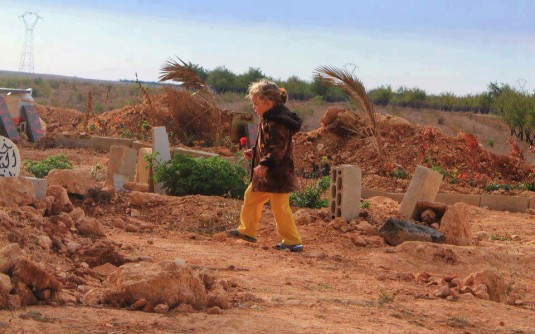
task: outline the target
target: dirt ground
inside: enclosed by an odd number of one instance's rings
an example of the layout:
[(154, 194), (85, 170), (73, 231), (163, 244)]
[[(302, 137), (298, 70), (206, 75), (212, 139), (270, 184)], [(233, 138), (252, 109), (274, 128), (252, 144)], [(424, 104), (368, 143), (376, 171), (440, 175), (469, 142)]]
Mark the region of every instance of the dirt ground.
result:
[[(265, 206), (257, 243), (219, 238), (219, 233), (239, 224), (240, 200), (217, 197), (197, 196), (174, 197), (157, 195), (143, 205), (133, 205), (129, 193), (118, 193), (110, 201), (88, 202), (80, 198), (70, 197), (75, 207), (83, 209), (86, 216), (98, 220), (104, 227), (107, 241), (126, 259), (158, 262), (179, 258), (195, 268), (210, 270), (217, 278), (232, 282), (227, 291), (231, 307), (211, 315), (207, 310), (174, 309), (165, 314), (150, 313), (108, 306), (89, 307), (82, 295), (100, 286), (107, 277), (95, 273), (93, 268), (107, 260), (96, 258), (91, 261), (50, 248), (45, 250), (33, 241), (44, 229), (52, 236), (55, 232), (46, 229), (52, 218), (44, 217), (31, 221), (30, 209), (10, 208), (18, 223), (10, 232), (0, 233), (0, 249), (17, 237), (24, 253), (56, 277), (65, 277), (64, 290), (77, 299), (67, 306), (53, 303), (30, 306), (14, 311), (0, 311), (0, 333), (431, 333), (535, 333), (535, 215), (494, 211), (470, 206), (467, 213), (475, 243), (471, 246), (407, 242), (395, 247), (387, 246), (376, 231), (390, 217), (399, 218), (397, 202), (379, 197), (367, 199), (371, 206), (347, 227), (368, 224), (372, 229), (336, 229), (328, 217), (327, 209), (294, 209), (296, 217), (310, 217), (298, 220), (298, 228), (303, 238), (305, 252), (295, 253), (274, 250), (272, 246), (279, 242), (270, 208)], [(361, 138), (340, 137), (321, 129), (297, 136), (296, 143), (298, 160), (307, 163), (318, 162), (324, 154), (334, 163), (363, 163), (364, 186), (378, 186), (385, 190), (404, 191), (409, 182), (377, 175), (377, 167), (363, 161), (375, 159), (368, 143)], [(505, 298), (501, 302), (477, 298), (470, 292), (444, 298), (435, 296), (437, 289), (456, 278), (463, 280), (471, 274), (487, 269), (496, 270), (501, 277)], [(418, 156), (414, 146), (421, 145), (421, 129), (402, 124), (385, 135), (385, 150), (394, 161), (411, 171)], [(47, 156), (62, 153), (77, 167), (107, 166), (107, 153), (86, 149), (41, 149), (24, 142), (19, 147), (22, 159), (40, 160)], [(439, 135), (428, 148), (445, 166), (461, 165), (468, 171), (475, 166), (457, 162), (459, 152), (467, 155), (464, 140)], [(506, 175), (515, 161), (500, 157), (500, 170), (480, 163), (493, 160), (482, 148), (476, 148), (480, 164), (474, 168), (497, 181), (513, 181), (516, 175)], [(129, 221), (135, 216), (135, 223), (142, 227), (129, 232), (116, 224), (116, 220)], [(83, 248), (95, 245), (99, 241), (72, 232)], [(66, 128), (55, 127), (58, 132), (78, 129), (80, 119), (70, 119)], [(464, 192), (460, 185), (447, 185), (440, 190)], [(402, 150), (395, 148), (396, 139), (401, 141)]]

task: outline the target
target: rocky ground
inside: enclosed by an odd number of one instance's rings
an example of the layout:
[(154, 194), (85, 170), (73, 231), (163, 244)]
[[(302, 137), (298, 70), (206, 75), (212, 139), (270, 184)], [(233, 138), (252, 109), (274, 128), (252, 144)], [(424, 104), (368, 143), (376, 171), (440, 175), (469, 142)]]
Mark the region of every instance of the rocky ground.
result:
[[(70, 176), (52, 174), (49, 180), (63, 185), (48, 186), (46, 199), (36, 200), (30, 196), (9, 196), (10, 192), (28, 185), (3, 183), (0, 192), (3, 201), (0, 208), (0, 309), (0, 333), (276, 333), (280, 332), (315, 333), (535, 333), (535, 216), (525, 213), (500, 212), (468, 206), (458, 208), (470, 227), (469, 246), (408, 241), (396, 246), (386, 244), (378, 231), (388, 218), (400, 218), (398, 202), (382, 197), (368, 198), (369, 206), (354, 220), (329, 219), (326, 209), (293, 209), (306, 251), (297, 254), (271, 249), (278, 240), (270, 208), (266, 205), (257, 244), (227, 239), (221, 232), (238, 224), (241, 200), (203, 196), (170, 197), (134, 191), (115, 193), (103, 183), (108, 154), (88, 149), (39, 149), (24, 143), (19, 146), (22, 159), (40, 160), (48, 155), (64, 153), (79, 172)], [(312, 156), (328, 153), (332, 162), (341, 163), (344, 156), (351, 163), (374, 158), (370, 147), (353, 152), (348, 148), (364, 147), (363, 138), (332, 133), (327, 126), (312, 133), (299, 134), (296, 140), (296, 153), (302, 161), (315, 163)], [(365, 185), (386, 185), (380, 189), (406, 189), (406, 184), (391, 185), (393, 179), (375, 173), (372, 164), (363, 163)], [(463, 138), (444, 138), (433, 142), (437, 146), (436, 157), (451, 156), (463, 150)], [(515, 177), (503, 172), (518, 161), (498, 157), (502, 163), (495, 170), (478, 165), (479, 172), (499, 180), (513, 182)], [(409, 170), (412, 162), (386, 146), (390, 160)], [(407, 143), (417, 144), (421, 135), (401, 124)], [(494, 163), (497, 158), (489, 157), (486, 161)]]

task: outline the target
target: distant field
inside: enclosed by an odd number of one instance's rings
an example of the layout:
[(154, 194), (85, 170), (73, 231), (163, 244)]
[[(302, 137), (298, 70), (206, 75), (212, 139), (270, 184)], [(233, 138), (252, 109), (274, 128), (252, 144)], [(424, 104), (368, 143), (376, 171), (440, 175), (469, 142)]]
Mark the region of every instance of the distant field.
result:
[[(143, 101), (137, 84), (129, 82), (94, 80), (89, 79), (43, 74), (22, 75), (18, 72), (0, 71), (0, 87), (19, 88), (32, 88), (35, 100), (39, 104), (78, 110), (82, 112), (86, 110), (88, 92), (92, 92), (93, 110), (98, 113), (121, 108), (127, 105), (134, 105)], [(413, 124), (439, 128), (442, 132), (451, 136), (456, 136), (459, 131), (476, 135), (483, 146), (493, 152), (500, 154), (509, 154), (510, 150), (506, 140), (509, 136), (509, 131), (506, 125), (497, 116), (457, 112), (443, 112), (435, 110), (393, 108), (378, 108), (379, 112), (386, 113), (404, 118)], [(345, 103), (328, 103), (312, 101), (289, 101), (288, 106), (294, 111), (301, 115), (304, 120), (303, 130), (308, 131), (319, 127), (321, 118), (330, 106), (345, 106)], [(226, 93), (217, 96), (218, 107), (233, 111), (252, 111), (251, 104), (242, 94)], [(529, 153), (527, 144), (523, 142), (519, 146), (524, 150), (527, 160), (535, 164), (535, 154)], [(161, 92), (162, 86), (144, 84), (151, 93)]]

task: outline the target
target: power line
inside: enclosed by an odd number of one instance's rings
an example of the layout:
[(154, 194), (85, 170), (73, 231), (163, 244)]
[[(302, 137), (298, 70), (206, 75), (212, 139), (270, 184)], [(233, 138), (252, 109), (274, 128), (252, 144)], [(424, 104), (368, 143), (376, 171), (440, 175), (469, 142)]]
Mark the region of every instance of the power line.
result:
[(25, 26), (25, 38), (21, 54), (19, 66), (19, 72), (23, 72), (34, 73), (34, 54), (33, 47), (34, 33), (34, 29), (39, 19), (43, 20), (43, 18), (36, 13), (32, 12), (25, 12), (23, 15), (19, 16), (19, 21), (21, 18)]

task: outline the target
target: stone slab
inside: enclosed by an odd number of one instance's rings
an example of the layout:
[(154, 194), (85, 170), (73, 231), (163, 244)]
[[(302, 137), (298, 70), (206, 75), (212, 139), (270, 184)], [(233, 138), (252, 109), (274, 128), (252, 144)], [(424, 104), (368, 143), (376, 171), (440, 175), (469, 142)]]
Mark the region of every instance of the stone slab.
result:
[(137, 151), (138, 150), (142, 148), (152, 148), (152, 144), (150, 143), (143, 142), (135, 140), (135, 141), (132, 142), (132, 146), (131, 147)]
[(489, 209), (502, 211), (517, 212), (525, 212), (528, 208), (530, 200), (530, 197), (512, 196), (497, 195), (487, 194), (482, 194), (480, 206), (483, 207), (488, 207)]
[(96, 149), (100, 149), (106, 151), (110, 151), (112, 146), (121, 146), (131, 148), (134, 141), (133, 139), (117, 138), (103, 137), (95, 136), (91, 136), (90, 140), (91, 146), (92, 147)]
[(439, 173), (423, 166), (417, 166), (417, 167), (403, 199), (400, 204), (399, 213), (408, 218), (414, 219), (416, 214), (415, 210), (417, 201), (426, 201), (433, 202), (441, 184), (443, 176)]
[(92, 147), (91, 137), (89, 136), (80, 137), (80, 136), (72, 134), (67, 134), (61, 133), (63, 134), (58, 134), (53, 137), (54, 145), (57, 146), (67, 147), (74, 148), (88, 148)]
[(20, 172), (21, 166), (22, 164), (18, 147), (7, 137), (0, 136), (0, 177), (5, 177), (18, 176)]
[(33, 186), (35, 190), (35, 195), (37, 200), (45, 198), (46, 196), (47, 183), (48, 183), (46, 179), (39, 178), (33, 177), (22, 177), (25, 179), (31, 182), (32, 182)]
[(481, 196), (472, 194), (454, 194), (440, 193), (435, 196), (434, 201), (450, 205), (457, 203), (463, 202), (470, 205), (479, 207), (481, 202)]
[[(171, 160), (171, 154), (169, 142), (167, 133), (165, 127), (153, 127), (152, 130), (153, 145), (152, 150), (157, 153), (156, 159), (156, 163), (164, 163)], [(154, 189), (155, 187), (155, 192), (162, 194), (166, 194), (162, 183), (156, 183)]]
[(113, 145), (110, 149), (108, 165), (108, 179), (111, 183), (113, 180), (113, 175), (118, 174), (123, 175), (127, 177), (130, 182), (135, 180), (136, 169), (137, 151), (128, 147), (122, 146), (117, 146)]
[(150, 170), (149, 165), (145, 159), (148, 156), (152, 153), (152, 148), (142, 148), (138, 150), (137, 158), (136, 177), (136, 182), (149, 184), (150, 182), (151, 168)]

